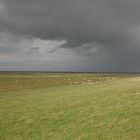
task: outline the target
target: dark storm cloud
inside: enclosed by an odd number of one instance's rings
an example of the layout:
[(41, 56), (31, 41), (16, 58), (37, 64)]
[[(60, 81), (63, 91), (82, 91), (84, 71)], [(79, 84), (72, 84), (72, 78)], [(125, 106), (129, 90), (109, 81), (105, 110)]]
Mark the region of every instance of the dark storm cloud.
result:
[(27, 0), (29, 1), (23, 0), (3, 0), (2, 3), (5, 8), (5, 12), (7, 9), (7, 19), (5, 16), (5, 20), (1, 22), (6, 23), (3, 28), (15, 33), (22, 34), (26, 34), (44, 39), (48, 38), (52, 39), (57, 38), (66, 38), (74, 44), (76, 43), (80, 44), (84, 42), (97, 41), (104, 43), (109, 43), (113, 44), (123, 39), (127, 39), (126, 35), (130, 27), (134, 26), (140, 22), (139, 16), (140, 8), (140, 2), (136, 0), (131, 1), (129, 0), (120, 0), (116, 2), (115, 0), (93, 0), (95, 1), (89, 0), (57, 0), (59, 1), (53, 0)]
[[(85, 64), (86, 70), (109, 71), (140, 71), (140, 61), (139, 63), (140, 55), (140, 40), (139, 42), (140, 34), (140, 1), (138, 0), (0, 0), (0, 32), (7, 32), (15, 36), (23, 36), (29, 38), (38, 38), (42, 40), (66, 40), (67, 43), (64, 43), (61, 47), (72, 49), (76, 52), (77, 57), (82, 55), (89, 63), (89, 65)], [(11, 48), (7, 47), (1, 47), (0, 50), (1, 51), (6, 48), (10, 51)], [(33, 51), (39, 47), (33, 47), (28, 50)], [(18, 49), (18, 47), (14, 47), (12, 48)]]

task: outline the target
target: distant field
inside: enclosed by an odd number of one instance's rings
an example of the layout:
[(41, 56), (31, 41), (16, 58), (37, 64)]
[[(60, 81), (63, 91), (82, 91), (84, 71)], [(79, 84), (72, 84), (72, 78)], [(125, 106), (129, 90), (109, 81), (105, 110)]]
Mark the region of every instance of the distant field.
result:
[(78, 73), (0, 73), (0, 140), (140, 140), (140, 75), (136, 74), (110, 74)]

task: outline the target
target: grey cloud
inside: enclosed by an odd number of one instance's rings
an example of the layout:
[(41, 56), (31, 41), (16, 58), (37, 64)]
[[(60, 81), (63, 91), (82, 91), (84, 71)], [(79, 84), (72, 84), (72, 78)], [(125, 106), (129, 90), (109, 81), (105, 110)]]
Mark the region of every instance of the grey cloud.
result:
[[(63, 45), (58, 47), (63, 49), (67, 48), (67, 52), (72, 50), (75, 55), (75, 59), (82, 58), (76, 63), (83, 63), (83, 68), (92, 71), (139, 71), (140, 69), (139, 64), (140, 66), (139, 58), (140, 60), (140, 40), (139, 42), (140, 34), (140, 19), (139, 15), (140, 11), (140, 0), (73, 0), (0, 0), (0, 33), (7, 32), (17, 38), (20, 36), (20, 45), (11, 39), (11, 41), (7, 40), (7, 43), (2, 48), (2, 42), (0, 38), (1, 47), (0, 48), (0, 53), (7, 53), (16, 52), (20, 51), (21, 53), (28, 49), (28, 53), (33, 55), (36, 52), (42, 51), (36, 47), (31, 47), (25, 40), (30, 42), (34, 38), (42, 40), (46, 40), (59, 41), (63, 40), (67, 41)], [(50, 49), (50, 53), (55, 53), (59, 48), (53, 48), (55, 49)], [(79, 65), (79, 69), (74, 65), (71, 69), (75, 70), (81, 70)], [(67, 62), (62, 62), (64, 63), (63, 70)], [(25, 46), (26, 49), (20, 49)], [(62, 51), (60, 55), (64, 55)], [(14, 44), (15, 46), (11, 45)]]

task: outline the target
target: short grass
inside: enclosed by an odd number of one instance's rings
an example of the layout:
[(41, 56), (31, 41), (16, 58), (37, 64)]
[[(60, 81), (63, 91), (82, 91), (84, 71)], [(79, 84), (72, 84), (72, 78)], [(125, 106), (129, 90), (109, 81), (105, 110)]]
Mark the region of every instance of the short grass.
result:
[(139, 75), (134, 75), (92, 74), (22, 74), (2, 74), (0, 76), (0, 140), (139, 140), (140, 138), (140, 79)]

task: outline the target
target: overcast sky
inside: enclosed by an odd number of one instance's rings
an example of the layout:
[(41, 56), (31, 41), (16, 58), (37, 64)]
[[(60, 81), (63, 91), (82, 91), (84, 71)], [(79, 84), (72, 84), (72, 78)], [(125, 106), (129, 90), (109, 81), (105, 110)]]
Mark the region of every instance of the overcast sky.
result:
[(82, 71), (105, 72), (140, 72), (140, 0), (0, 0), (0, 71), (9, 70), (18, 70), (55, 71)]

